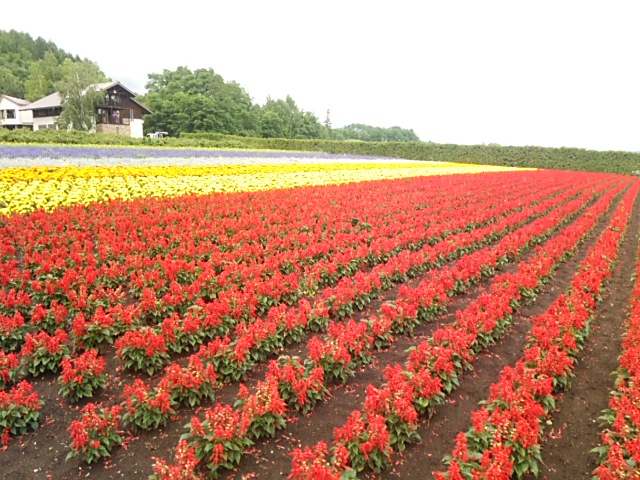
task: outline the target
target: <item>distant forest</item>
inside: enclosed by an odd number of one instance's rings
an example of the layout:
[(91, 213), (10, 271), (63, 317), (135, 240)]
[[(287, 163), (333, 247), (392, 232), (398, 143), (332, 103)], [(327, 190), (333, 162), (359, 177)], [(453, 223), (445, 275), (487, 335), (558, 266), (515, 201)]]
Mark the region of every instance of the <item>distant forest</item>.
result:
[(8, 32), (0, 30), (0, 93), (20, 98), (25, 98), (32, 101), (37, 98), (28, 98), (28, 85), (34, 66), (44, 61), (46, 57), (52, 58), (57, 64), (61, 64), (66, 59), (76, 62), (81, 62), (80, 57), (72, 55), (59, 48), (55, 44), (40, 37), (34, 39), (28, 34), (12, 30)]
[[(414, 131), (396, 127), (386, 128), (355, 124), (339, 128), (332, 128), (328, 117), (321, 122), (316, 115), (299, 107), (291, 96), (281, 99), (267, 98), (263, 105), (256, 104), (242, 86), (235, 82), (227, 82), (212, 69), (200, 69), (192, 71), (185, 67), (179, 67), (175, 70), (148, 74), (147, 93), (136, 97), (154, 113), (145, 116), (145, 131), (165, 131), (174, 137), (184, 133), (206, 132), (249, 137), (298, 139), (325, 139), (386, 142), (399, 142), (420, 141)], [(41, 38), (33, 39), (29, 34), (12, 30), (0, 32), (0, 93), (33, 101), (57, 91), (66, 72), (71, 71), (70, 64), (82, 64), (85, 71), (89, 70), (97, 82), (107, 78), (96, 63), (81, 59), (57, 47), (54, 43)]]

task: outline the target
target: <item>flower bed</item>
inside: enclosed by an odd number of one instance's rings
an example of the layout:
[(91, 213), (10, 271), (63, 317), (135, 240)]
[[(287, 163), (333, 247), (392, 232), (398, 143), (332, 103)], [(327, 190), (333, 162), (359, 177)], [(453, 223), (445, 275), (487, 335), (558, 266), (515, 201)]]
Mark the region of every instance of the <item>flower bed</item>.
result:
[[(399, 453), (420, 442), (419, 417), (430, 416), (456, 386), (476, 355), (507, 330), (511, 314), (522, 302), (532, 302), (557, 263), (565, 259), (590, 232), (618, 193), (633, 181), (625, 177), (568, 172), (509, 172), (446, 176), (447, 167), (383, 160), (353, 159), (332, 164), (298, 158), (296, 164), (245, 163), (228, 166), (189, 159), (182, 164), (168, 153), (141, 167), (96, 157), (101, 167), (64, 166), (0, 170), (0, 181), (25, 197), (30, 214), (13, 209), (0, 217), (0, 381), (3, 397), (3, 442), (8, 450), (29, 447), (32, 437), (48, 459), (46, 432), (62, 427), (69, 461), (62, 467), (46, 466), (54, 478), (69, 476), (68, 469), (81, 465), (98, 478), (108, 478), (97, 470), (132, 458), (145, 463), (143, 475), (158, 479), (224, 477), (243, 464), (247, 452), (283, 437), (300, 418), (314, 418), (337, 386), (354, 382), (365, 368), (376, 368), (380, 353), (447, 311), (455, 295), (464, 297), (479, 281), (492, 279), (493, 286), (459, 313), (455, 322), (437, 331), (428, 342), (418, 341), (403, 363), (386, 368), (383, 383), (366, 385), (362, 403), (335, 432), (334, 441), (306, 442), (295, 452), (290, 478), (350, 478), (367, 469), (378, 473), (393, 467)], [(215, 183), (243, 177), (242, 189), (288, 187), (267, 191), (208, 194)], [(78, 158), (54, 150), (42, 152), (41, 160), (85, 161), (88, 150), (77, 149)], [(312, 183), (338, 182), (342, 185), (295, 188), (304, 177)], [(157, 442), (162, 445), (155, 461), (141, 446)], [(499, 270), (509, 262), (518, 262), (517, 274), (504, 274)], [(230, 398), (228, 384), (241, 383), (238, 395)], [(176, 424), (190, 420), (181, 439)], [(281, 354), (295, 345), (301, 355)], [(0, 457), (7, 469), (22, 468)], [(98, 198), (90, 196), (84, 189), (94, 188)], [(279, 181), (259, 183), (271, 176)], [(477, 172), (456, 165), (458, 171)], [(521, 260), (528, 249), (532, 258)]]
[[(538, 474), (538, 463), (542, 460), (540, 456), (540, 438), (546, 416), (556, 407), (555, 395), (568, 386), (576, 361), (576, 357), (589, 332), (590, 320), (615, 261), (620, 243), (626, 229), (633, 203), (638, 192), (637, 185), (628, 192), (606, 230), (589, 252), (572, 281), (570, 290), (555, 301), (546, 313), (533, 319), (533, 326), (524, 355), (513, 367), (509, 366), (502, 372), (500, 381), (492, 386), (491, 395), (485, 406), (473, 413), (473, 428), (458, 436), (456, 448), (449, 460), (448, 474), (440, 474), (437, 478), (476, 478), (487, 476), (498, 478), (522, 478), (529, 473)], [(617, 476), (606, 477), (604, 469), (599, 472), (606, 478), (619, 478), (620, 466), (611, 462), (615, 455), (609, 461)]]

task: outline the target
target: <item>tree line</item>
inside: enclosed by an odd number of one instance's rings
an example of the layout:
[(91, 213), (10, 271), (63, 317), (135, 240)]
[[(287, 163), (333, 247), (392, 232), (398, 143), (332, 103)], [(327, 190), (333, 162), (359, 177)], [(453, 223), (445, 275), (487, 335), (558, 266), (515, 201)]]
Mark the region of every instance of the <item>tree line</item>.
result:
[(421, 140), (419, 138), (412, 129), (409, 130), (396, 126), (388, 128), (375, 127), (363, 124), (352, 124), (335, 130), (333, 138), (337, 140), (355, 140), (373, 142), (416, 142)]
[(175, 71), (165, 70), (161, 73), (148, 74), (149, 80), (146, 85), (147, 93), (139, 98), (153, 113), (145, 117), (145, 127), (150, 131), (166, 131), (175, 136), (185, 133), (202, 132), (209, 132), (243, 136), (294, 138), (327, 138), (326, 130), (314, 114), (300, 109), (292, 98), (288, 95), (285, 100), (268, 98), (263, 106), (255, 104), (248, 93), (236, 82), (227, 82), (212, 69), (200, 69), (193, 71), (185, 67), (178, 67)]
[[(267, 98), (263, 105), (256, 104), (240, 84), (226, 80), (212, 69), (189, 70), (186, 66), (178, 69), (148, 74), (147, 93), (136, 97), (153, 112), (145, 117), (146, 132), (165, 131), (174, 137), (186, 133), (206, 132), (249, 137), (297, 139), (326, 139), (372, 141), (420, 141), (412, 130), (406, 130), (399, 127), (384, 128), (358, 124), (332, 129), (328, 117), (322, 124), (316, 115), (299, 107), (291, 96), (281, 99)], [(101, 95), (88, 87), (108, 80), (96, 63), (69, 54), (52, 43), (41, 38), (33, 39), (28, 33), (0, 31), (0, 93), (32, 101), (37, 100), (57, 91), (61, 95), (63, 112), (58, 122), (61, 127), (82, 130), (90, 130), (95, 121), (95, 107), (101, 100)]]
[(166, 131), (175, 136), (190, 133), (204, 132), (249, 137), (299, 139), (323, 139), (377, 141), (420, 141), (413, 131), (398, 127), (384, 128), (358, 124), (332, 129), (328, 117), (322, 124), (315, 114), (301, 109), (290, 95), (283, 99), (275, 99), (268, 97), (264, 105), (255, 104), (248, 93), (236, 82), (227, 82), (212, 69), (200, 69), (192, 71), (185, 67), (179, 67), (175, 70), (149, 74), (149, 80), (146, 85), (147, 93), (139, 99), (154, 112), (145, 117), (145, 128), (149, 131)]
[(40, 72), (53, 68), (67, 60), (75, 62), (81, 61), (79, 57), (70, 54), (59, 48), (53, 43), (40, 38), (34, 39), (28, 34), (12, 30), (8, 32), (0, 30), (0, 93), (33, 101), (51, 93), (56, 90), (50, 90), (51, 85), (40, 85)]

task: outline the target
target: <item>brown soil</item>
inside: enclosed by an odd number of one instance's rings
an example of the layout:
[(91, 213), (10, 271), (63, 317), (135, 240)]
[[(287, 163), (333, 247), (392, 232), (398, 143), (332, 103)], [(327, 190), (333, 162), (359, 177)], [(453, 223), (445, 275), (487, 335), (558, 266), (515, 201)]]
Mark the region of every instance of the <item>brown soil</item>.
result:
[[(608, 393), (613, 384), (610, 372), (616, 368), (627, 305), (632, 286), (629, 280), (635, 266), (640, 220), (640, 204), (636, 203), (631, 222), (610, 285), (610, 290), (599, 307), (593, 330), (581, 358), (571, 390), (565, 394), (546, 432), (547, 441), (543, 447), (544, 463), (540, 477), (549, 479), (590, 478), (590, 471), (595, 467), (594, 456), (588, 452), (599, 440), (598, 415), (608, 404)], [(76, 457), (65, 462), (69, 440), (67, 429), (86, 402), (71, 406), (57, 396), (56, 376), (49, 374), (33, 382), (44, 403), (44, 425), (36, 431), (14, 440), (0, 456), (1, 477), (8, 480), (89, 478), (102, 480), (146, 478), (152, 471), (153, 457), (170, 458), (185, 423), (201, 409), (180, 409), (179, 414), (163, 429), (135, 434), (125, 432), (126, 448), (115, 448), (112, 459), (87, 466)], [(455, 436), (470, 426), (470, 414), (488, 394), (490, 385), (496, 381), (503, 367), (513, 363), (521, 356), (532, 316), (542, 313), (568, 285), (578, 265), (608, 220), (606, 215), (592, 235), (570, 260), (561, 265), (533, 304), (520, 308), (511, 328), (498, 343), (476, 359), (473, 369), (463, 375), (461, 385), (431, 419), (422, 423), (419, 432), (424, 441), (409, 447), (402, 457), (396, 456), (393, 470), (379, 476), (364, 473), (362, 478), (427, 478), (432, 471), (443, 470), (442, 457), (451, 452)], [(456, 310), (464, 307), (491, 283), (489, 279), (456, 299), (448, 314), (416, 330), (414, 337), (401, 337), (386, 351), (376, 353), (374, 363), (360, 371), (347, 385), (331, 387), (331, 398), (318, 404), (312, 413), (306, 416), (292, 414), (293, 422), (273, 439), (261, 442), (244, 457), (238, 469), (225, 477), (231, 479), (258, 479), (286, 478), (291, 467), (290, 451), (299, 446), (312, 445), (321, 440), (331, 442), (334, 428), (343, 424), (351, 411), (362, 406), (367, 384), (382, 384), (382, 370), (386, 365), (405, 362), (407, 348), (428, 338), (435, 329), (453, 319)], [(93, 401), (117, 402), (122, 383), (133, 378), (117, 369), (115, 359), (109, 358), (111, 385)], [(238, 386), (228, 386), (221, 390), (217, 400), (232, 403)], [(375, 312), (383, 300), (392, 300), (398, 291), (393, 289), (359, 315), (368, 315)], [(251, 383), (262, 377), (265, 369), (264, 365), (252, 373)], [(301, 347), (292, 347), (285, 354), (304, 354)]]

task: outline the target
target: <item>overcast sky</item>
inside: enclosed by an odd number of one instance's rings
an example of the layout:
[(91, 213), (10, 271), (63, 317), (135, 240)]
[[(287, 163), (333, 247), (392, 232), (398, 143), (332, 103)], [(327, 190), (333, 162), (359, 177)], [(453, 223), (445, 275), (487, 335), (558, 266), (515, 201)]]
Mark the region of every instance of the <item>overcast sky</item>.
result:
[(189, 69), (212, 68), (226, 79), (238, 82), (257, 103), (263, 104), (268, 96), (282, 99), (289, 93), (301, 109), (315, 113), (322, 122), (329, 108), (334, 128), (357, 122), (383, 127), (398, 126), (413, 129), (422, 140), (440, 143), (561, 146), (608, 150), (640, 150), (640, 1), (592, 1), (396, 0), (387, 2), (350, 0), (296, 1), (274, 0), (208, 0), (100, 2), (61, 0), (3, 1), (0, 9), (0, 29), (21, 31), (52, 41), (67, 52), (94, 60), (111, 79), (118, 80), (136, 92), (143, 93), (148, 74), (187, 65)]

